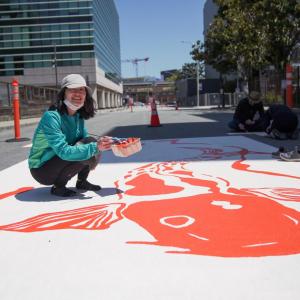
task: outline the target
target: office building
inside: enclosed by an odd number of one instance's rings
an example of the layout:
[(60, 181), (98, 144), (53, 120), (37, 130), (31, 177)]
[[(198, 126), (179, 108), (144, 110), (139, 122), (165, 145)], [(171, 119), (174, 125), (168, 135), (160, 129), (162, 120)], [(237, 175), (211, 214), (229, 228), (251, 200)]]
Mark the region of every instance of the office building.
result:
[[(206, 34), (208, 30), (210, 25), (212, 22), (214, 17), (217, 13), (218, 12), (218, 8), (216, 4), (211, 0), (206, 0), (203, 11), (204, 31), (204, 42), (205, 40)], [(205, 78), (208, 79), (219, 79), (220, 75), (219, 72), (214, 69), (211, 65), (205, 64)]]
[(75, 1), (59, 0), (46, 1), (42, 0), (0, 0), (0, 81), (9, 82), (14, 77), (18, 78), (21, 84), (50, 87), (59, 86), (61, 79), (69, 73), (78, 73), (84, 76), (93, 90), (93, 95), (97, 102), (99, 108), (120, 106), (122, 93), (120, 47), (119, 18), (115, 4), (113, 0), (79, 0)]

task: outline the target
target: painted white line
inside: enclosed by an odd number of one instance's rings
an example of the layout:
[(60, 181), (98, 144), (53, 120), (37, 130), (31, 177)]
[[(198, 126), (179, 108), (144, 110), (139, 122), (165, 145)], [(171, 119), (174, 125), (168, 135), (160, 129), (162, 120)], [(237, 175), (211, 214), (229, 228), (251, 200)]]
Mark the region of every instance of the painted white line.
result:
[(284, 216), (285, 216), (289, 219), (293, 221), (297, 226), (299, 222), (297, 219), (296, 219), (288, 215), (284, 214)]
[(271, 242), (267, 243), (263, 243), (248, 245), (242, 247), (248, 248), (246, 247), (255, 247), (266, 246), (271, 245), (278, 244), (278, 242)]
[(208, 241), (210, 240), (207, 238), (196, 235), (196, 234), (189, 233), (187, 234), (198, 239)]
[(225, 134), (230, 135), (255, 135), (267, 137), (269, 136), (264, 132), (229, 132)]
[(32, 147), (32, 144), (27, 144), (29, 145), (24, 145), (23, 148), (28, 148)]

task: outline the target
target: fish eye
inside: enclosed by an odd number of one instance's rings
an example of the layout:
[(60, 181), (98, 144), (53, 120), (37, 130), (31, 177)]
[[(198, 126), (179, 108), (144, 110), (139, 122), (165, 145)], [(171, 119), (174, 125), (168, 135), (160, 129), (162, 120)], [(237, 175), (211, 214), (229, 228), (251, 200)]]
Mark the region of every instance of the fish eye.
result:
[(182, 228), (187, 227), (194, 223), (195, 221), (195, 219), (189, 216), (183, 215), (178, 215), (174, 216), (167, 216), (160, 219), (160, 223), (163, 225), (168, 226), (174, 228)]

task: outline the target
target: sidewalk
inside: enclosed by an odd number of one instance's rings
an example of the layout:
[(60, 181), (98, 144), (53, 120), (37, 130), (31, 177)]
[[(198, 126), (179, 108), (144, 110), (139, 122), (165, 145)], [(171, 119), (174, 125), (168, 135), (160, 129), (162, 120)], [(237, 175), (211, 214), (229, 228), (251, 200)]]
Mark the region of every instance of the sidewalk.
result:
[[(36, 124), (39, 122), (40, 118), (39, 116), (38, 118), (34, 118), (20, 119), (20, 126), (26, 126)], [(1, 121), (0, 124), (0, 131), (5, 129), (9, 129), (14, 127), (14, 120), (11, 120), (7, 121)]]
[[(38, 123), (41, 117), (35, 117), (33, 118), (28, 118), (20, 119), (20, 125), (21, 127), (26, 126), (33, 125)], [(13, 118), (12, 120), (4, 121), (0, 121), (0, 131), (3, 130), (7, 129), (14, 128), (15, 124)], [(97, 110), (96, 114), (102, 113), (116, 111), (125, 109), (123, 108), (125, 107), (122, 107), (118, 108), (109, 108), (105, 109)]]

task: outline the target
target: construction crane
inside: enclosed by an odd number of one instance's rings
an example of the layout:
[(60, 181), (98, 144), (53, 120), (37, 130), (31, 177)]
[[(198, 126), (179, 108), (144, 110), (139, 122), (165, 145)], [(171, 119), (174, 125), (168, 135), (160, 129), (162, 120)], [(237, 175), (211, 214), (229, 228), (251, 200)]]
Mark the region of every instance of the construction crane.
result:
[(142, 61), (147, 62), (149, 59), (149, 57), (145, 57), (147, 58), (142, 58), (126, 59), (121, 61), (124, 62), (128, 62), (132, 63), (135, 67), (136, 75), (137, 78), (138, 76), (138, 63)]

